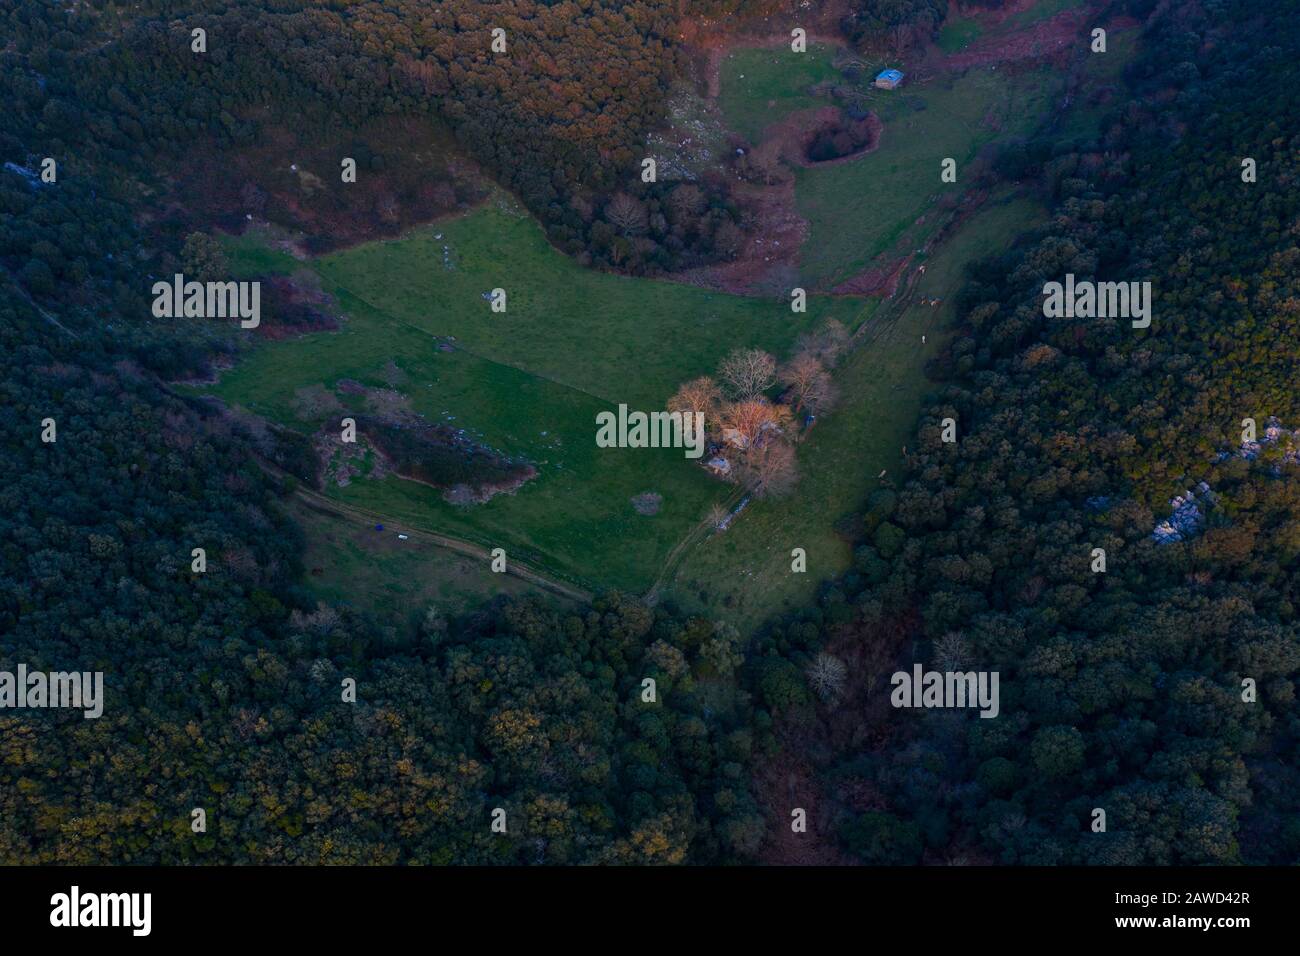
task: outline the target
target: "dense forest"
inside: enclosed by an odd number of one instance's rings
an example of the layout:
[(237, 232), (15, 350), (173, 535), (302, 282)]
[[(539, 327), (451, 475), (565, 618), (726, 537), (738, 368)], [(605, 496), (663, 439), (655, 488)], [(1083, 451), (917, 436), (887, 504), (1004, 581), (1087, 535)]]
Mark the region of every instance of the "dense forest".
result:
[[(1296, 863), (1300, 858), (1300, 735), (1294, 689), (1300, 666), (1300, 498), (1295, 339), (1300, 312), (1300, 195), (1295, 188), (1300, 134), (1287, 119), (1300, 114), (1296, 57), (1300, 34), (1293, 2), (1264, 11), (1245, 2), (1171, 6), (1148, 25), (1143, 55), (1126, 77), (1130, 90), (1098, 141), (1063, 143), (1049, 135), (1010, 147), (1000, 161), (1007, 173), (1037, 177), (1055, 204), (1051, 223), (975, 268), (961, 298), (961, 329), (931, 371), (943, 383), (917, 429), (906, 483), (876, 493), (856, 518), (856, 571), (826, 589), (820, 613), (775, 629), (748, 665), (759, 685), (794, 652), (812, 658), (815, 648), (854, 664), (825, 690), (829, 698), (789, 728), (791, 746), (815, 746), (874, 713), (855, 735), (876, 740), (821, 754), (817, 771), (830, 799), (825, 812), (849, 854), (874, 864), (947, 860), (1035, 864)], [(888, 693), (886, 646), (931, 667), (1000, 671), (1003, 715), (997, 721), (932, 714), (905, 721), (870, 704)], [(1081, 279), (1153, 281), (1155, 315), (1149, 330), (1111, 319), (1044, 319), (1043, 284), (1071, 272)], [(1189, 489), (1201, 500), (1183, 533), (1158, 540), (1152, 532)], [(941, 441), (941, 421), (957, 422), (958, 442)], [(1247, 418), (1258, 423), (1258, 441), (1242, 441)], [(1106, 832), (1091, 828), (1098, 807), (1106, 812)]]
[[(0, 718), (0, 860), (5, 863), (116, 862), (684, 862), (752, 854), (765, 829), (745, 773), (763, 717), (733, 685), (741, 657), (736, 630), (699, 619), (686, 620), (610, 594), (581, 612), (563, 613), (528, 601), (499, 602), (465, 619), (449, 621), (433, 608), (414, 626), (359, 617), (348, 609), (318, 605), (299, 585), (301, 536), (275, 503), (282, 491), (258, 466), (236, 426), (175, 398), (139, 364), (121, 355), (109, 327), (73, 329), (37, 309), (7, 276), (0, 299), (0, 434), (11, 476), (4, 486), (0, 575), (0, 669), (103, 670), (107, 689), (104, 716), (94, 721), (64, 711), (6, 711)], [(206, 832), (190, 829), (195, 808), (206, 810)], [(505, 810), (503, 835), (489, 830), (496, 809)], [(45, 419), (55, 421), (54, 442), (39, 440)], [(193, 549), (204, 549), (207, 570), (194, 572)], [(344, 700), (346, 679), (356, 681), (355, 703)]]
[[(14, 42), (4, 52), (8, 91), (17, 109), (32, 118), (46, 148), (99, 159), (141, 172), (178, 165), (189, 151), (253, 147), (269, 128), (286, 123), (327, 134), (357, 128), (386, 115), (425, 117), (449, 125), (459, 143), (529, 207), (559, 248), (597, 266), (651, 274), (733, 257), (743, 243), (741, 216), (721, 174), (688, 185), (642, 181), (645, 134), (664, 120), (664, 98), (682, 63), (669, 38), (676, 5), (665, 0), (546, 3), (485, 0), (427, 3), (280, 2), (268, 5), (233, 4), (212, 0), (120, 7), (105, 2), (103, 17), (77, 15), (50, 1), (3, 4)], [(231, 183), (243, 212), (260, 211), (253, 191)]]
[(851, 9), (842, 19), (840, 26), (842, 31), (855, 46), (865, 49), (891, 47), (900, 52), (932, 35), (943, 22), (948, 12), (948, 0), (861, 0), (851, 5)]
[[(0, 856), (2, 862), (698, 862), (752, 855), (765, 829), (746, 773), (764, 717), (737, 686), (741, 636), (725, 624), (652, 610), (612, 593), (573, 613), (525, 601), (501, 601), (454, 621), (432, 608), (418, 622), (379, 620), (318, 603), (299, 585), (301, 536), (276, 503), (286, 489), (254, 461), (264, 442), (238, 421), (176, 396), (164, 383), (206, 369), (210, 354), (230, 344), (211, 323), (146, 321), (148, 278), (184, 267), (202, 275), (208, 249), (153, 228), (151, 180), (193, 148), (237, 150), (258, 132), (242, 112), (264, 97), (299, 108), (307, 126), (326, 117), (341, 123), (386, 111), (444, 109), (461, 138), (553, 226), (584, 202), (577, 183), (615, 185), (634, 134), (651, 121), (670, 54), (651, 41), (653, 10), (584, 4), (586, 19), (539, 5), (535, 19), (496, 6), (523, 58), (491, 68), (486, 20), (448, 21), (450, 5), (398, 18), (385, 6), (277, 4), (269, 11), (216, 4), (193, 21), (208, 28), (210, 61), (189, 59), (191, 36), (172, 5), (71, 11), (59, 3), (0, 4), (6, 46), (0, 80), (11, 111), (0, 135), (0, 429), (12, 480), (5, 484), (0, 573), (0, 666), (105, 671), (105, 716), (92, 722), (60, 711), (6, 711), (0, 718)], [(427, 14), (427, 68), (406, 60), (383, 35), (417, 50), (410, 26)], [(711, 214), (701, 187), (673, 219), (698, 235)], [(569, 37), (542, 72), (523, 64), (546, 58), (546, 31)], [(651, 232), (654, 189), (630, 183), (620, 193), (644, 203)], [(588, 103), (591, 123), (552, 111)], [(42, 178), (44, 156), (57, 157), (53, 182)], [(610, 72), (603, 87), (589, 66), (598, 59)], [(206, 831), (192, 830), (193, 810), (206, 810)], [(207, 568), (195, 571), (194, 548), (203, 549)], [(601, 224), (593, 212), (575, 228)]]
[[(856, 544), (854, 571), (825, 585), (819, 605), (768, 626), (747, 644), (731, 626), (610, 594), (577, 611), (503, 599), (459, 619), (384, 620), (318, 602), (299, 584), (301, 537), (278, 503), (287, 486), (260, 469), (241, 425), (161, 384), (204, 367), (219, 335), (205, 324), (144, 322), (148, 275), (166, 275), (185, 255), (181, 236), (158, 233), (132, 213), (153, 201), (152, 174), (191, 148), (238, 150), (256, 141), (267, 108), (292, 103), (307, 125), (407, 114), (435, 117), (541, 219), (558, 245), (594, 264), (649, 271), (711, 258), (735, 216), (720, 185), (679, 202), (637, 176), (637, 149), (677, 68), (668, 2), (388, 4), (89, 4), (0, 0), (0, 84), (8, 109), (0, 138), (0, 428), (9, 475), (0, 497), (0, 667), (103, 670), (108, 698), (102, 719), (51, 711), (0, 715), (0, 862), (720, 863), (758, 859), (791, 808), (759, 796), (765, 768), (800, 764), (818, 792), (809, 834), (866, 863), (1300, 863), (1300, 760), (1294, 686), (1300, 669), (1300, 494), (1292, 429), (1300, 428), (1294, 381), (1300, 197), (1297, 193), (1300, 4), (1286, 0), (1265, 11), (1245, 0), (1125, 7), (1147, 21), (1143, 49), (1101, 137), (1066, 141), (1050, 131), (1004, 150), (997, 168), (1040, 189), (1054, 209), (1048, 224), (972, 270), (954, 339), (930, 370), (936, 390), (918, 425), (905, 479), (876, 493), (842, 526)], [(890, 710), (887, 674), (913, 662), (1001, 672), (1001, 718)], [(1064, 275), (1154, 282), (1155, 319), (1145, 331), (1111, 319), (1043, 318), (1042, 285)], [(1174, 498), (1204, 483), (1202, 515), (1173, 541), (1152, 536)], [(505, 28), (511, 57), (492, 57), (490, 28)], [(194, 27), (207, 29), (206, 60), (190, 53)], [(57, 182), (40, 179), (45, 156), (58, 158)], [(1267, 440), (1242, 445), (1246, 417)], [(958, 442), (940, 440), (944, 418), (957, 421)], [(191, 830), (192, 809), (206, 809), (206, 832)], [(1106, 832), (1091, 830), (1094, 808), (1107, 811)]]

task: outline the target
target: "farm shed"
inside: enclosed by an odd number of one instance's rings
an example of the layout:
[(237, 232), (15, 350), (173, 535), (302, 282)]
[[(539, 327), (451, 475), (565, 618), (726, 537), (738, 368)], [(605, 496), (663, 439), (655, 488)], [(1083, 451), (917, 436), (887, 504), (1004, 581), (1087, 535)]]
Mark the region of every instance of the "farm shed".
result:
[(905, 75), (901, 71), (894, 69), (887, 69), (878, 74), (874, 82), (875, 87), (882, 89), (895, 89), (900, 85)]

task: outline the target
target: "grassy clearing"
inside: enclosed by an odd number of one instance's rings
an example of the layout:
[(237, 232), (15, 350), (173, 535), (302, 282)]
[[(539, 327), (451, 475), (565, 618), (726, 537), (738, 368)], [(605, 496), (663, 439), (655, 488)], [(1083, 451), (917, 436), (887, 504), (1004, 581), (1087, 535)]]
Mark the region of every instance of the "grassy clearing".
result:
[[(1028, 133), (1046, 116), (1062, 80), (1045, 69), (1012, 77), (1005, 71), (973, 69), (960, 76), (943, 75), (889, 92), (874, 92), (872, 104), (885, 124), (878, 149), (850, 163), (799, 170), (795, 192), (801, 213), (811, 222), (804, 255), (805, 278), (818, 287), (828, 287), (865, 269), (873, 258), (893, 246), (941, 195), (963, 189), (962, 170), (974, 160), (981, 147), (1001, 137)], [(957, 161), (957, 184), (943, 184), (940, 179), (941, 161), (950, 157)]]
[[(710, 372), (731, 347), (753, 344), (785, 357), (798, 333), (834, 316), (850, 325), (862, 308), (859, 300), (812, 298), (807, 314), (793, 315), (784, 300), (745, 299), (666, 282), (621, 277), (585, 270), (547, 245), (536, 222), (490, 205), (460, 219), (417, 230), (402, 240), (368, 244), (309, 262), (348, 319), (340, 331), (260, 344), (211, 390), (226, 401), (309, 433), (320, 421), (299, 415), (301, 390), (316, 386), (331, 392), (344, 377), (374, 388), (395, 387), (430, 421), (445, 423), (508, 455), (525, 457), (540, 473), (517, 492), (471, 507), (452, 506), (437, 490), (392, 476), (328, 489), (333, 497), (413, 524), (496, 548), (552, 574), (593, 589), (608, 585), (641, 592), (653, 581), (666, 555), (729, 491), (674, 449), (596, 449), (595, 414), (624, 402), (634, 409), (657, 410), (682, 380)], [(305, 266), (254, 237), (231, 243), (232, 262), (247, 271), (294, 271)], [(663, 495), (663, 508), (652, 517), (636, 514), (630, 499), (646, 491)], [(494, 314), (480, 293), (500, 286), (508, 291), (508, 312)], [(400, 372), (401, 382), (393, 386), (389, 362)], [(454, 335), (454, 351), (440, 349)]]
[[(793, 498), (781, 502), (754, 502), (727, 532), (711, 536), (685, 559), (669, 593), (683, 608), (725, 614), (745, 631), (775, 614), (809, 604), (821, 580), (847, 569), (851, 558), (849, 545), (831, 530), (838, 519), (857, 510), (879, 483), (877, 474), (887, 468), (887, 478), (897, 477), (902, 448), (913, 430), (925, 390), (924, 363), (942, 347), (942, 338), (952, 319), (950, 300), (962, 282), (966, 263), (1008, 247), (1016, 235), (1045, 216), (1040, 205), (1026, 198), (987, 206), (936, 251), (913, 296), (944, 299), (939, 308), (917, 304), (907, 308), (895, 322), (884, 324), (835, 374), (841, 397), (839, 406), (813, 429), (799, 450), (802, 479)], [(804, 547), (809, 564), (806, 575), (790, 572), (792, 548)]]
[[(786, 45), (769, 48), (736, 48), (722, 62), (719, 105), (730, 126), (753, 143), (757, 143), (766, 127), (795, 111), (828, 105), (829, 100), (811, 93), (811, 87), (824, 82), (847, 83), (833, 64), (836, 48), (826, 44), (811, 44), (805, 53), (795, 53)], [(870, 80), (865, 74), (861, 84), (865, 85)]]
[(957, 18), (948, 20), (941, 30), (936, 43), (942, 51), (949, 54), (959, 52), (983, 34), (983, 26), (979, 21), (973, 18)]
[[(753, 628), (773, 614), (807, 605), (822, 580), (850, 566), (849, 545), (832, 531), (835, 521), (859, 509), (884, 469), (895, 478), (925, 392), (924, 362), (939, 349), (951, 320), (950, 303), (968, 262), (1007, 247), (1019, 233), (1042, 220), (1046, 212), (1035, 200), (995, 198), (935, 251), (911, 295), (945, 300), (941, 306), (911, 305), (893, 320), (891, 307), (883, 307), (874, 337), (836, 372), (841, 405), (819, 423), (798, 451), (803, 480), (792, 501), (753, 504), (728, 532), (710, 537), (684, 559), (668, 593), (687, 609), (730, 614), (738, 627)], [(1015, 76), (985, 68), (871, 96), (885, 124), (881, 148), (856, 162), (800, 171), (796, 190), (800, 205), (812, 225), (804, 256), (806, 272), (832, 282), (854, 273), (905, 234), (919, 246), (938, 226), (940, 217), (923, 215), (944, 190), (961, 189), (961, 170), (984, 145), (1004, 136), (1030, 134), (1044, 121), (1063, 90), (1064, 79), (1045, 70)], [(1092, 135), (1105, 109), (1089, 103), (1093, 89), (1117, 82), (1133, 53), (1136, 31), (1112, 32), (1110, 54), (1085, 60), (1082, 95), (1063, 117), (1057, 135)], [(944, 187), (938, 182), (941, 157), (958, 159), (958, 184)], [(797, 546), (807, 550), (808, 573), (792, 574), (790, 551)]]
[(1039, 0), (1034, 5), (1012, 15), (1007, 22), (1008, 26), (1014, 28), (1022, 28), (1055, 16), (1067, 9), (1081, 5), (1085, 0)]
[[(799, 211), (811, 224), (803, 254), (803, 280), (810, 285), (824, 290), (859, 273), (912, 229), (939, 197), (963, 189), (962, 172), (985, 146), (997, 139), (1031, 132), (1049, 112), (1065, 81), (1050, 68), (1012, 75), (1012, 71), (981, 68), (919, 80), (912, 75), (898, 91), (874, 90), (870, 80), (884, 63), (869, 63), (856, 83), (849, 83), (834, 66), (836, 48), (819, 44), (801, 56), (784, 49), (735, 49), (723, 63), (719, 106), (730, 126), (754, 140), (767, 125), (795, 110), (836, 104), (836, 99), (811, 93), (814, 84), (829, 82), (854, 86), (885, 123), (878, 149), (850, 162), (797, 170), (796, 194)], [(980, 34), (981, 24), (972, 19), (953, 21), (941, 36), (941, 45), (964, 46)], [(944, 185), (940, 180), (940, 161), (950, 157), (958, 162), (958, 183)]]
[(564, 600), (533, 587), (513, 575), (494, 574), (484, 563), (412, 537), (402, 542), (391, 527), (377, 533), (371, 525), (327, 514), (296, 502), (290, 511), (304, 530), (307, 545), (302, 559), (307, 572), (303, 582), (324, 601), (349, 604), (381, 616), (419, 622), (428, 607), (434, 606), (452, 615), (474, 609), (497, 595), (538, 593), (555, 602)]
[[(793, 316), (783, 298), (764, 301), (722, 295), (674, 283), (617, 276), (587, 270), (550, 248), (535, 221), (490, 207), (455, 221), (417, 231), (400, 241), (365, 245), (317, 260), (315, 266), (327, 284), (405, 324), (406, 334), (456, 337), (456, 347), (610, 402), (657, 409), (684, 378), (710, 371), (725, 352), (737, 344), (750, 344), (781, 353), (799, 331), (838, 309), (832, 300), (812, 304), (806, 316)], [(507, 313), (493, 313), (482, 294), (500, 286), (508, 293)], [(447, 248), (451, 267), (443, 265), (443, 248)]]
[[(459, 219), (301, 263), (256, 235), (230, 242), (231, 261), (246, 274), (312, 269), (347, 317), (342, 330), (261, 344), (211, 390), (231, 403), (308, 432), (322, 423), (302, 409), (301, 392), (314, 386), (335, 395), (346, 408), (361, 400), (339, 393), (340, 378), (400, 390), (430, 420), (465, 429), (475, 439), (538, 466), (539, 476), (514, 493), (474, 507), (447, 504), (440, 491), (394, 477), (359, 481), (327, 493), (344, 502), (489, 547), (547, 573), (597, 591), (604, 586), (643, 592), (674, 555), (682, 555), (664, 594), (687, 607), (729, 613), (739, 626), (810, 600), (819, 580), (848, 566), (848, 545), (832, 532), (838, 518), (855, 510), (875, 486), (880, 469), (895, 471), (926, 387), (922, 373), (949, 318), (946, 307), (892, 308), (838, 371), (841, 407), (824, 417), (798, 450), (803, 480), (793, 500), (753, 504), (726, 534), (677, 551), (713, 504), (729, 498), (734, 487), (716, 482), (677, 450), (596, 449), (594, 415), (619, 403), (654, 410), (685, 379), (710, 372), (729, 348), (756, 345), (785, 358), (798, 334), (834, 316), (851, 328), (870, 318), (875, 299), (812, 297), (807, 315), (792, 315), (785, 300), (734, 297), (663, 282), (588, 271), (549, 247), (537, 225), (501, 199)], [(886, 125), (881, 148), (852, 163), (799, 171), (797, 200), (812, 224), (804, 260), (809, 274), (830, 284), (859, 270), (901, 238), (919, 243), (935, 231), (943, 217), (925, 214), (943, 191), (961, 189), (962, 173), (979, 149), (999, 136), (1028, 131), (1046, 114), (1060, 79), (1030, 72), (1011, 79), (1003, 71), (971, 70), (893, 92), (869, 94)], [(741, 123), (771, 122), (782, 109), (799, 109), (808, 87), (830, 76), (833, 50), (821, 46), (799, 60), (808, 72), (790, 71), (773, 50), (738, 51), (725, 69), (753, 81), (728, 108), (753, 110)], [(916, 293), (950, 299), (968, 260), (1001, 247), (1040, 212), (1031, 202), (989, 207), (936, 251)], [(405, 552), (373, 561), (377, 592), (400, 604), (427, 574), (430, 587), (443, 588), (439, 574), (403, 562)], [(345, 593), (347, 580), (363, 573), (364, 542), (334, 540), (335, 580), (328, 571), (314, 585)], [(662, 510), (652, 516), (637, 515), (630, 499), (647, 491), (663, 495)], [(951, 155), (959, 164), (959, 185), (939, 184), (939, 160)], [(500, 286), (509, 294), (506, 314), (493, 313), (481, 294)], [(455, 575), (447, 600), (480, 587), (471, 574)], [(789, 573), (791, 547), (808, 551), (808, 574)], [(1127, 55), (1095, 68), (1119, 71)]]

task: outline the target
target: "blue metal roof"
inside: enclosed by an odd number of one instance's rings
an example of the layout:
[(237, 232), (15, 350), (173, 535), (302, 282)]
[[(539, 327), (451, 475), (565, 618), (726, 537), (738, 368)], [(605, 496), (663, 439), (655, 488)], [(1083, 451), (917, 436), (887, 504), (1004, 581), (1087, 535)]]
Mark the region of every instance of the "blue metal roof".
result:
[(890, 68), (882, 71), (876, 78), (878, 80), (887, 80), (896, 82), (901, 80), (904, 75), (900, 70)]

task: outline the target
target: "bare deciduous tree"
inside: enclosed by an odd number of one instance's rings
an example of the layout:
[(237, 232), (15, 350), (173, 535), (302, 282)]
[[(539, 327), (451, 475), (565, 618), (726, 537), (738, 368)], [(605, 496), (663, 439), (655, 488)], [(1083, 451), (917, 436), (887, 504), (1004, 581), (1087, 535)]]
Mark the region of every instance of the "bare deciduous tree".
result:
[(584, 222), (590, 222), (594, 215), (594, 209), (592, 204), (587, 197), (580, 193), (575, 192), (569, 199), (569, 206), (582, 218)]
[(605, 210), (605, 218), (625, 236), (634, 236), (645, 232), (648, 219), (646, 210), (643, 204), (632, 196), (620, 192), (611, 199)]
[(400, 217), (400, 206), (395, 195), (386, 191), (377, 197), (374, 204), (374, 210), (378, 216), (388, 222), (396, 222)]
[(915, 42), (914, 28), (912, 24), (906, 23), (899, 23), (892, 27), (889, 34), (894, 53), (901, 57)]
[(800, 336), (798, 343), (798, 352), (812, 354), (826, 368), (833, 368), (847, 346), (850, 338), (848, 331), (842, 323), (833, 319), (828, 321), (816, 331)]
[(675, 220), (697, 217), (705, 208), (706, 202), (703, 192), (696, 185), (685, 183), (676, 187), (669, 196), (669, 206), (673, 213)]
[(933, 660), (939, 669), (947, 671), (960, 669), (965, 662), (968, 654), (968, 648), (965, 640), (959, 632), (950, 632), (935, 642)]
[(713, 241), (714, 251), (725, 259), (732, 259), (739, 255), (744, 248), (745, 240), (744, 232), (735, 223), (728, 219), (720, 223), (714, 232)]
[(798, 481), (798, 474), (794, 451), (786, 442), (773, 441), (752, 445), (739, 456), (736, 468), (737, 479), (757, 498), (782, 497), (792, 492)]
[(788, 169), (782, 164), (780, 153), (783, 145), (779, 139), (772, 139), (751, 150), (737, 161), (737, 173), (747, 181), (770, 185), (781, 184), (793, 178)]
[(667, 409), (672, 412), (694, 413), (701, 412), (705, 415), (706, 428), (710, 421), (716, 421), (721, 403), (721, 391), (715, 380), (707, 375), (683, 383), (667, 401)]
[(719, 365), (719, 375), (729, 393), (737, 400), (746, 401), (754, 399), (773, 385), (776, 380), (776, 362), (770, 354), (758, 349), (738, 349), (732, 351)]
[(810, 688), (824, 701), (829, 702), (836, 700), (842, 692), (847, 676), (847, 667), (841, 660), (827, 653), (819, 653), (808, 667), (806, 673)]
[(318, 603), (316, 610), (307, 614), (295, 608), (290, 617), (290, 627), (300, 632), (313, 632), (323, 635), (330, 633), (342, 623), (342, 617), (336, 609), (323, 603)]

